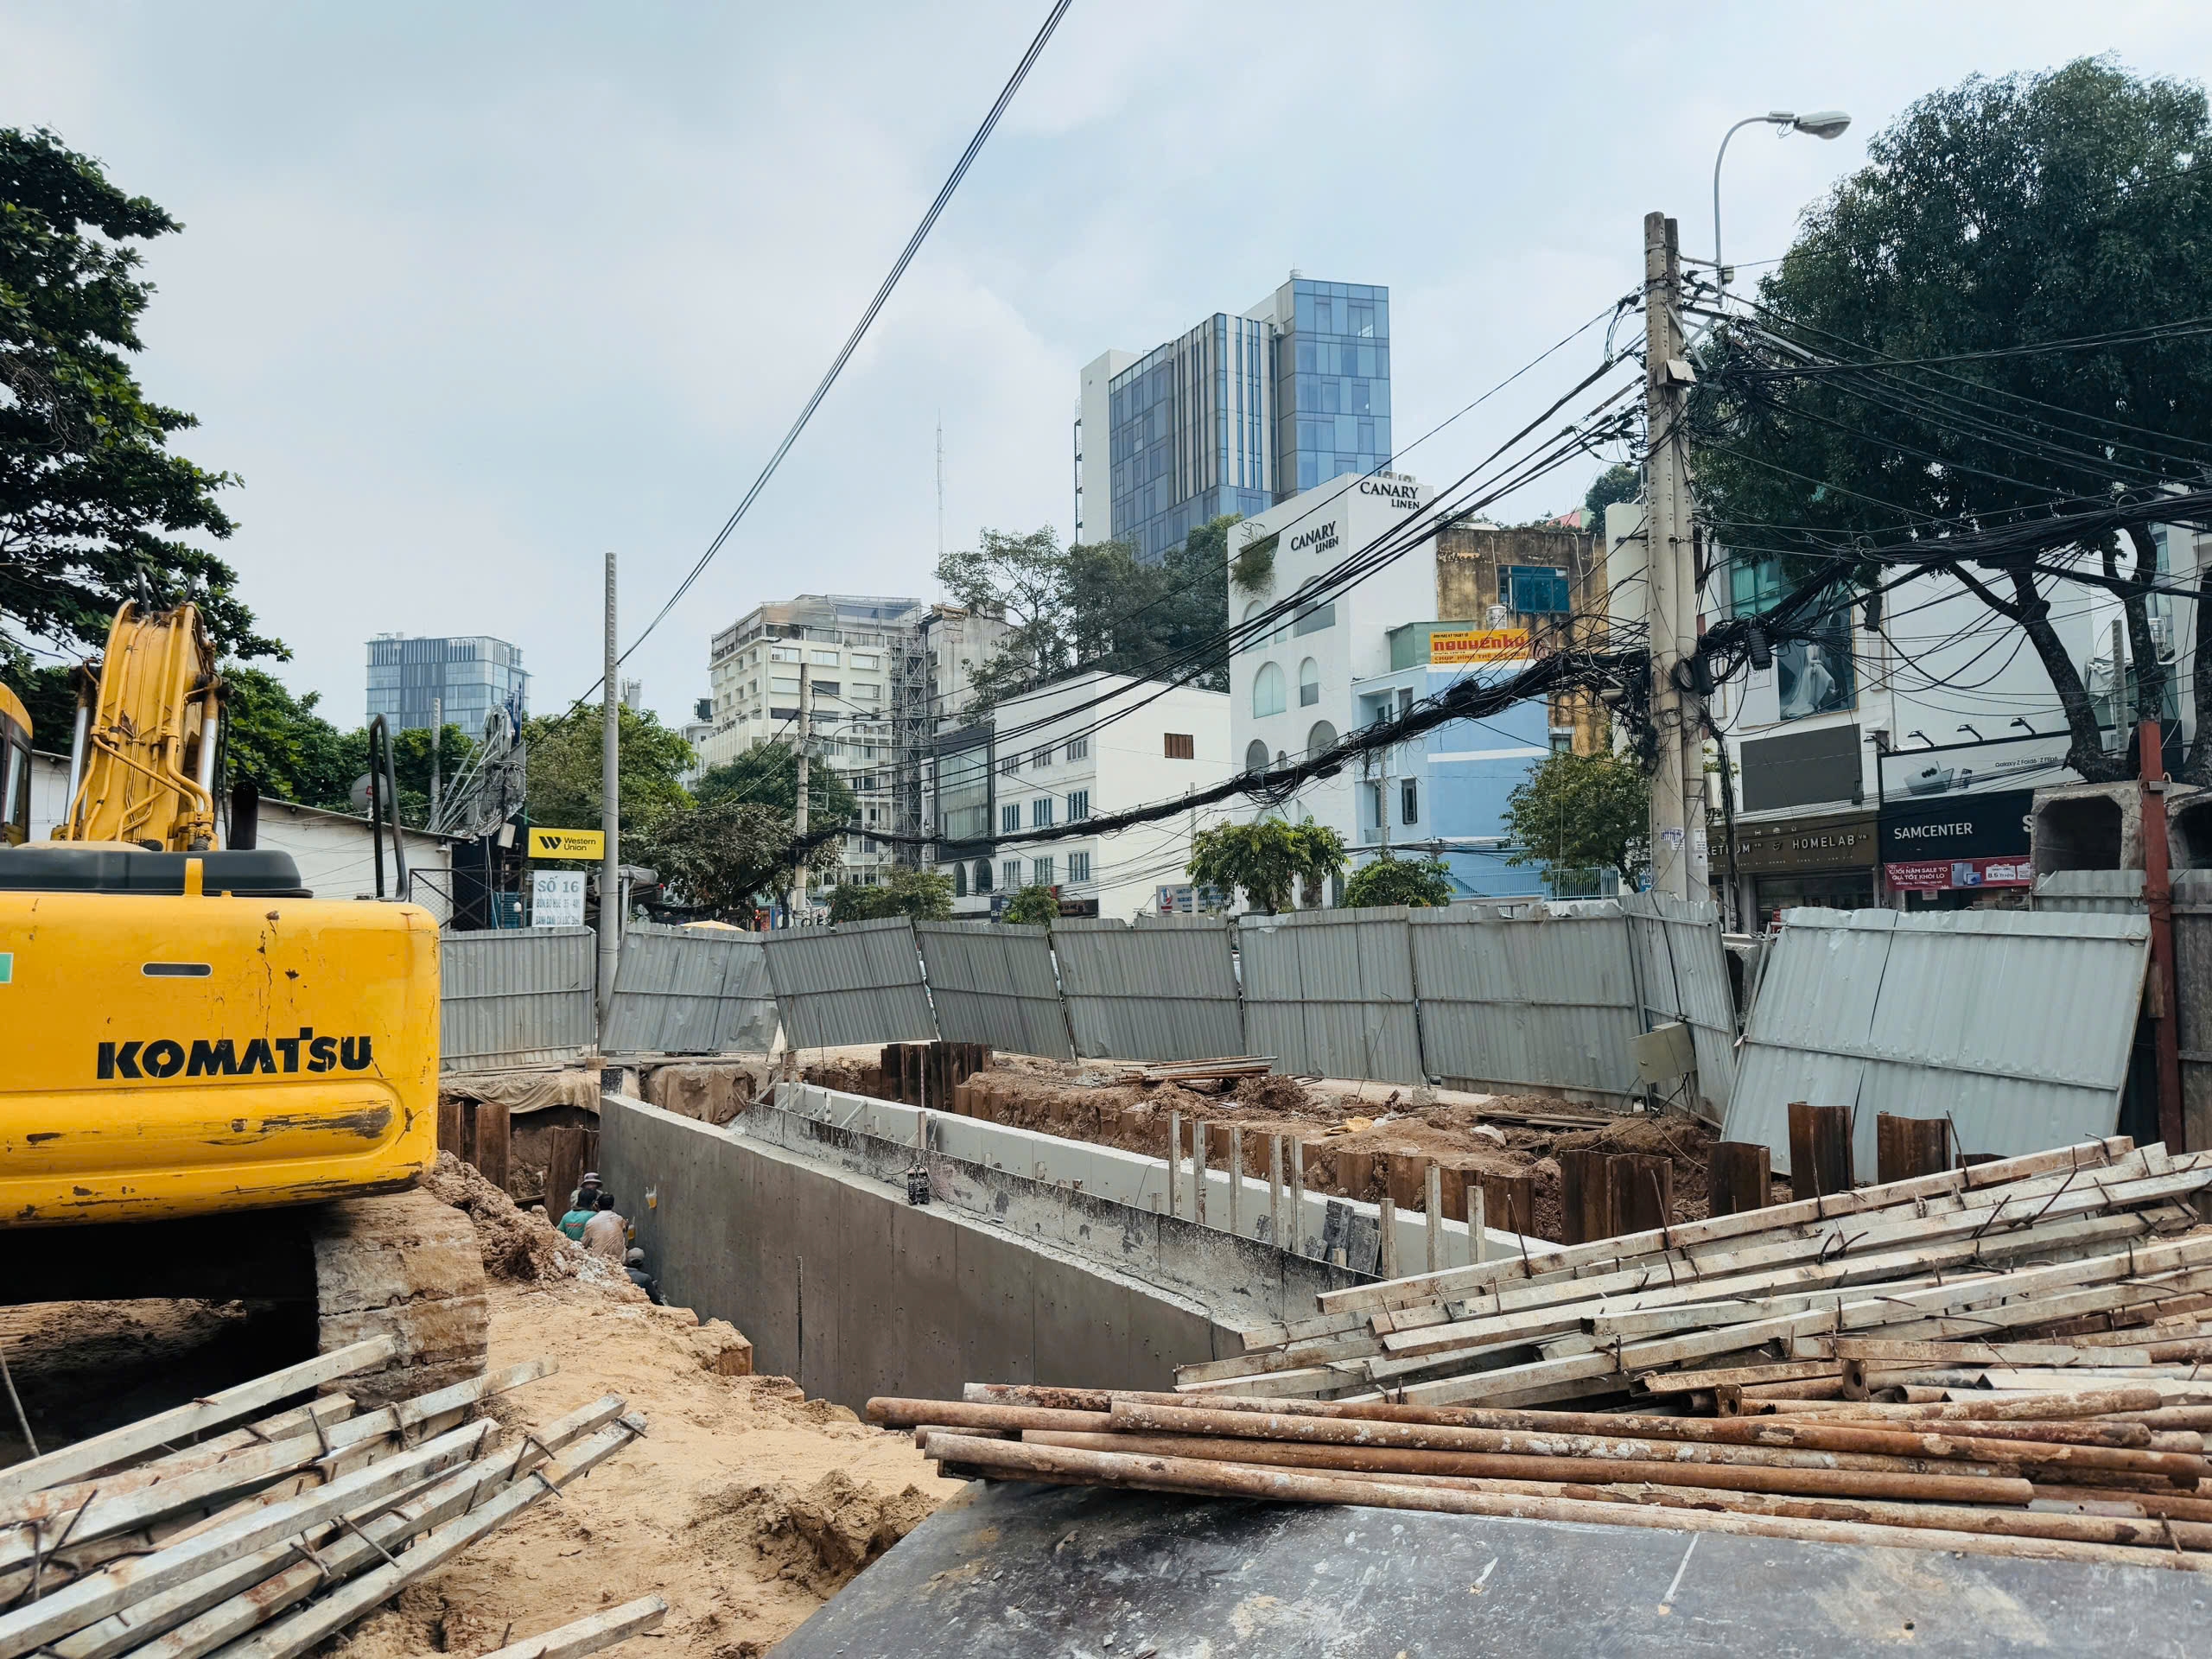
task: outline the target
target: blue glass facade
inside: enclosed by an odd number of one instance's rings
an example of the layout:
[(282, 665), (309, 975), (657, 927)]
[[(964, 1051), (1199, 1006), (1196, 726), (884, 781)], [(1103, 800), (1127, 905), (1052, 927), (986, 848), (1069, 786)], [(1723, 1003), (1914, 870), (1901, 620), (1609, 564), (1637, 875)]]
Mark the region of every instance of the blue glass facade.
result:
[(433, 708), (441, 704), (443, 721), (473, 734), (480, 732), (493, 708), (504, 705), (518, 725), (527, 716), (527, 679), (520, 649), (491, 636), (409, 638), (392, 636), (367, 642), (366, 715), (385, 715), (391, 730), (428, 729), (433, 723)]
[(1218, 313), (1112, 377), (1108, 398), (1110, 534), (1135, 546), (1141, 559), (1155, 563), (1210, 518), (1226, 514), (1249, 516), (1340, 474), (1385, 468), (1391, 461), (1388, 289), (1295, 279), (1244, 317)]
[(1277, 498), (1284, 499), (1345, 473), (1362, 474), (1389, 467), (1391, 460), (1389, 302), (1387, 287), (1295, 279), (1290, 283), (1294, 327), (1274, 337)]

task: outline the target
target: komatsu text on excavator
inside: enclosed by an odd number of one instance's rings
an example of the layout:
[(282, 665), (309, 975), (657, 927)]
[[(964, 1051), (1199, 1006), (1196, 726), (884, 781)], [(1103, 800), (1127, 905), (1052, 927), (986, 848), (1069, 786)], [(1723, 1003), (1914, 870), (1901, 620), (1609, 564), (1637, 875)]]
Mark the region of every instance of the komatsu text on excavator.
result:
[(399, 1339), (390, 1372), (346, 1384), (357, 1397), (389, 1397), (456, 1381), (482, 1369), (486, 1320), (480, 1261), (467, 1218), (410, 1186), (435, 1154), (439, 988), (436, 922), (419, 906), (311, 895), (289, 854), (256, 847), (250, 788), (234, 805), (226, 847), (218, 807), (225, 685), (195, 607), (145, 614), (128, 603), (117, 613), (98, 672), (81, 675), (64, 812), (48, 840), (30, 840), (34, 733), (22, 703), (0, 691), (0, 1020), (13, 1061), (0, 1075), (0, 1226), (17, 1230), (0, 1303), (170, 1297), (289, 1301), (314, 1307), (322, 1349), (387, 1332)]

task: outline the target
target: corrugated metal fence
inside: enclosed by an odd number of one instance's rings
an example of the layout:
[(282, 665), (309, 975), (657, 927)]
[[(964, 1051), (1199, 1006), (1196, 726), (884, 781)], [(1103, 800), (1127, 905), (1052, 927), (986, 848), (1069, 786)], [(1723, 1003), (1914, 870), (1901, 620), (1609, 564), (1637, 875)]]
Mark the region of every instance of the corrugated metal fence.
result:
[(574, 927), (444, 933), (441, 940), (441, 1048), (443, 1070), (464, 1071), (565, 1060), (589, 1047), (598, 1037), (594, 998), (595, 935), (589, 928)]
[(620, 961), (602, 1046), (609, 1053), (709, 1053), (743, 1051), (766, 1052), (772, 1045), (778, 1011), (767, 982), (764, 945), (760, 935), (737, 930), (634, 924), (624, 933)]
[(795, 1048), (932, 1039), (939, 1036), (912, 922), (902, 918), (849, 924), (836, 927), (777, 930), (765, 936), (768, 975), (782, 1017), (785, 1040)]
[(1418, 1084), (1425, 1078), (1406, 906), (1318, 911), (1244, 918), (1240, 931), (1246, 1041), (1249, 1052), (1273, 1057), (1281, 1072)]
[(1117, 920), (1063, 919), (1053, 930), (1053, 945), (1076, 1049), (1082, 1057), (1164, 1061), (1218, 1058), (1246, 1052), (1230, 930), (1218, 918), (1192, 916), (1132, 927)]
[(2148, 962), (2148, 918), (2090, 912), (1834, 911), (1810, 908), (1790, 911), (1764, 970), (1737, 1074), (1726, 1138), (1767, 1144), (1777, 1174), (1789, 1173), (1787, 1107), (1793, 1100), (1854, 1108), (1854, 1160), (1862, 1173), (1874, 1170), (1877, 1114), (1950, 1119), (1961, 1151), (2011, 1155), (2114, 1132)]
[(947, 1040), (987, 1044), (1003, 1051), (1073, 1060), (1068, 1017), (1055, 975), (1050, 934), (1041, 926), (986, 923), (918, 923), (915, 933), (943, 1037)]
[(1712, 906), (1694, 904), (1656, 893), (1624, 895), (1619, 901), (1626, 923), (1641, 1000), (1643, 1030), (1678, 1020), (1690, 1027), (1696, 1058), (1695, 1085), (1706, 1116), (1722, 1122), (1731, 1102), (1735, 1071), (1736, 1012), (1721, 938)]

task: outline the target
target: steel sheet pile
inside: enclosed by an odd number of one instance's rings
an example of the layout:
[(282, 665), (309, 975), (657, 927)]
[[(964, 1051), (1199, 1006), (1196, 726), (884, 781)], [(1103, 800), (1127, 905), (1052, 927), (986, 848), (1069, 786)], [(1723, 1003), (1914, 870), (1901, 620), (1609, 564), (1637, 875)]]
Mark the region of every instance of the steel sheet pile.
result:
[(127, 1654), (185, 1659), (208, 1653), (264, 1659), (305, 1653), (527, 1509), (582, 1476), (645, 1431), (620, 1395), (608, 1395), (542, 1427), (500, 1440), (493, 1421), (474, 1415), (480, 1401), (551, 1374), (552, 1363), (538, 1360), (369, 1411), (336, 1393), (272, 1413), (270, 1408), (382, 1364), (392, 1355), (393, 1339), (381, 1336), (0, 1471), (0, 1656), (36, 1652), (76, 1659)]
[(2206, 1570), (2212, 1553), (2212, 1469), (2202, 1441), (2212, 1406), (2212, 1230), (2199, 1230), (2199, 1206), (2212, 1192), (2212, 1154), (2175, 1157), (2116, 1138), (1758, 1211), (1324, 1294), (1319, 1317), (1258, 1333), (1247, 1356), (1184, 1369), (1173, 1394), (972, 1384), (961, 1402), (874, 1400), (874, 1421), (907, 1428), (950, 1475), (1689, 1529)]

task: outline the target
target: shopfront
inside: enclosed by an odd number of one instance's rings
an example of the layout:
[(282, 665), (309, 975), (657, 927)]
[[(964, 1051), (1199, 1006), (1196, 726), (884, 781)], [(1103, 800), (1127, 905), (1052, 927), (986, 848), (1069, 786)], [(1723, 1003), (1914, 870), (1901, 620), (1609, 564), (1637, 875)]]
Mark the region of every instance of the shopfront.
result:
[(1735, 844), (1735, 866), (1740, 891), (1747, 897), (1750, 925), (1764, 931), (1783, 910), (1806, 906), (1847, 909), (1872, 907), (1876, 903), (1876, 814), (1862, 808), (1848, 811), (1738, 824)]
[(2032, 887), (2029, 824), (2034, 793), (2023, 790), (1957, 794), (1944, 798), (1883, 804), (1878, 818), (1880, 855), (1885, 880), (1890, 890), (1908, 895), (1908, 908), (1967, 907), (1980, 897), (2007, 889)]

